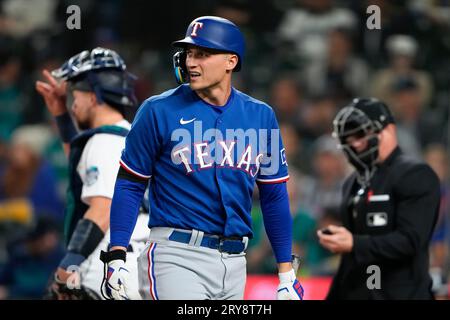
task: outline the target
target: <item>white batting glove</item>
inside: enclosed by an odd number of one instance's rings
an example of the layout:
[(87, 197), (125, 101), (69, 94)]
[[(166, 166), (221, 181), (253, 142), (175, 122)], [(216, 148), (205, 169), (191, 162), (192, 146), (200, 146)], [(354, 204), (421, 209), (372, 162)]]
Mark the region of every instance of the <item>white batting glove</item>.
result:
[(129, 275), (129, 270), (125, 266), (125, 262), (122, 260), (114, 260), (108, 263), (108, 267), (106, 280), (105, 287), (106, 291), (110, 298), (117, 300), (129, 300), (127, 292), (128, 290), (127, 283), (129, 283), (128, 279)]
[[(102, 286), (101, 290), (102, 294), (106, 299), (121, 300), (129, 300), (128, 293), (129, 274), (129, 270), (125, 267), (126, 255), (126, 251), (115, 250), (110, 252), (106, 252), (102, 251), (100, 255), (100, 259), (104, 262), (104, 282), (102, 282)], [(106, 293), (106, 298), (104, 293), (104, 292)]]
[(290, 271), (278, 274), (280, 282), (277, 289), (277, 300), (303, 300), (304, 290), (300, 283), (297, 279), (295, 273), (292, 268)]

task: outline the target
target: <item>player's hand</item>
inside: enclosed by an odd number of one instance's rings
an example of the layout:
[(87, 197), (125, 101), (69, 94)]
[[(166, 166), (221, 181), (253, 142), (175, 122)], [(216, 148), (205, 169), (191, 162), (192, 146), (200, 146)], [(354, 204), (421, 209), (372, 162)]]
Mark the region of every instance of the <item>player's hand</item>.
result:
[(35, 89), (41, 94), (45, 101), (48, 111), (54, 116), (58, 116), (63, 114), (67, 112), (66, 99), (66, 90), (67, 86), (65, 81), (59, 82), (52, 76), (48, 70), (44, 69), (43, 71), (43, 75), (48, 82), (40, 81), (36, 81)]
[(129, 271), (125, 266), (125, 262), (122, 260), (114, 260), (109, 262), (107, 268), (107, 275), (105, 285), (105, 289), (106, 293), (110, 299), (119, 300), (129, 300), (128, 293), (127, 295), (128, 289), (127, 285), (129, 282), (128, 278), (129, 276)]
[(277, 289), (277, 300), (303, 300), (304, 290), (300, 283), (297, 279), (294, 270), (290, 270), (290, 271), (278, 274), (280, 282)]
[(46, 300), (101, 300), (97, 293), (90, 289), (81, 285), (81, 279), (79, 273), (75, 272), (69, 272), (59, 267), (55, 274), (53, 279), (47, 289), (47, 291), (43, 298)]
[(71, 273), (59, 267), (55, 273), (53, 280), (48, 288), (47, 298), (53, 300), (79, 300), (79, 295), (77, 294), (77, 290), (80, 286), (80, 279), (79, 274), (75, 273)]
[(66, 283), (58, 278), (57, 274), (55, 274), (54, 279), (50, 284), (48, 288), (47, 289), (47, 293), (45, 299), (54, 300), (72, 300), (68, 291), (67, 290)]
[(106, 299), (121, 300), (129, 300), (128, 292), (129, 276), (129, 270), (125, 267), (126, 257), (126, 247), (112, 247), (110, 252), (101, 251), (100, 255), (100, 259), (104, 264), (104, 279), (101, 290), (102, 294)]

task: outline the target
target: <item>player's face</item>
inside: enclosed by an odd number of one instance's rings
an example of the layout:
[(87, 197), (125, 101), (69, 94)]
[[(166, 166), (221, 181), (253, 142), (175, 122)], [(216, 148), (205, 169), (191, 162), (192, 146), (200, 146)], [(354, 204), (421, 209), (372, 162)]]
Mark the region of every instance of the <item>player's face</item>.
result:
[[(213, 88), (222, 84), (227, 79), (227, 75), (229, 75), (237, 62), (237, 56), (229, 53), (219, 53), (214, 51), (192, 46), (189, 46), (186, 51), (187, 52), (186, 65), (189, 75), (190, 81), (190, 85), (193, 90), (201, 90)], [(230, 59), (232, 60), (230, 64)]]
[(81, 130), (85, 130), (91, 128), (91, 121), (93, 117), (93, 108), (95, 104), (95, 95), (91, 92), (86, 92), (77, 90), (73, 90), (72, 95), (73, 93), (73, 98), (72, 111), (75, 118), (77, 122), (78, 126)]

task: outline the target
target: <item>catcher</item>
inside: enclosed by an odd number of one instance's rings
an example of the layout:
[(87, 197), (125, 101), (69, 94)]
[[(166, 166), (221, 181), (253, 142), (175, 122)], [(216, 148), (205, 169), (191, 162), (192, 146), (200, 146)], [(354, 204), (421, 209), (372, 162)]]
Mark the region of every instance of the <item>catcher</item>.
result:
[[(103, 276), (103, 264), (99, 258), (100, 250), (107, 250), (109, 235), (109, 214), (116, 176), (119, 168), (119, 160), (131, 124), (124, 118), (134, 112), (137, 103), (133, 88), (134, 78), (127, 72), (125, 63), (119, 55), (111, 49), (96, 48), (90, 51), (84, 51), (72, 57), (59, 68), (51, 73), (44, 69), (43, 74), (48, 82), (36, 81), (36, 89), (43, 97), (49, 111), (55, 118), (65, 151), (69, 158), (69, 171), (70, 177), (64, 226), (64, 234), (67, 247), (67, 253), (56, 270), (55, 278), (49, 288), (49, 298), (62, 300), (73, 299), (101, 299), (101, 284)], [(137, 269), (136, 260), (145, 245), (148, 232), (142, 222), (143, 228), (136, 228), (128, 250), (129, 258), (127, 264), (129, 270)], [(137, 277), (130, 282), (131, 299), (139, 299)], [(141, 214), (139, 218), (146, 220), (147, 215)], [(72, 120), (72, 114), (76, 122), (76, 127)], [(66, 105), (71, 105), (70, 113)]]

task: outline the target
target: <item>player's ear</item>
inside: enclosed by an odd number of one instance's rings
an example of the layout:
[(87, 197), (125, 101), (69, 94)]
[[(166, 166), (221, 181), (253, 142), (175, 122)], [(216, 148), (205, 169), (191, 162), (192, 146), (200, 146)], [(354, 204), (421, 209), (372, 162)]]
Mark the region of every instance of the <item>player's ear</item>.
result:
[(94, 106), (98, 104), (97, 96), (96, 96), (95, 92), (89, 92), (89, 102), (90, 102), (92, 106)]
[(228, 71), (232, 71), (236, 66), (238, 62), (238, 56), (234, 54), (228, 54), (226, 58), (227, 68), (226, 70)]

